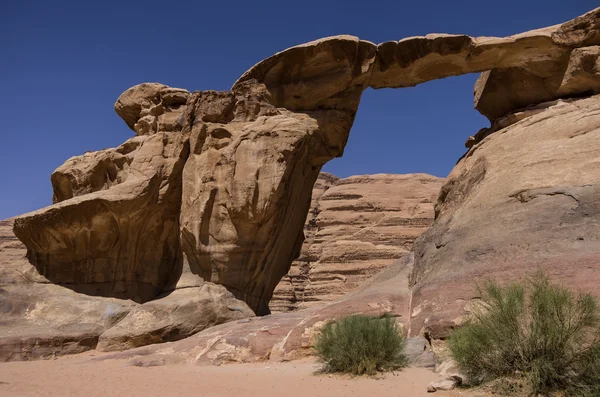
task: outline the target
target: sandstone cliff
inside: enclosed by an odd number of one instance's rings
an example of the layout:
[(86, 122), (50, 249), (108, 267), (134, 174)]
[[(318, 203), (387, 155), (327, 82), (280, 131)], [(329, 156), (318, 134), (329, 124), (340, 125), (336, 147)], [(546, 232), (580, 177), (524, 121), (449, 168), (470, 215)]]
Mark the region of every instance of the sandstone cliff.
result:
[(541, 267), (556, 281), (574, 288), (600, 295), (598, 287), (600, 268), (600, 200), (598, 194), (600, 186), (600, 95), (589, 98), (546, 103), (510, 116), (509, 120), (520, 120), (490, 134), (468, 151), (447, 178), (436, 204), (436, 221), (414, 244), (415, 264), (410, 283), (413, 287), (412, 328), (416, 333), (428, 328), (434, 336), (443, 336), (448, 328), (459, 324), (472, 299), (477, 299), (474, 288), (476, 281), (489, 277), (505, 281), (524, 278)]
[(311, 207), (305, 225), (305, 240), (299, 258), (293, 262), (289, 272), (278, 285), (270, 304), (273, 311), (287, 311), (305, 308), (317, 303), (332, 301), (355, 289), (380, 270), (406, 255), (411, 249), (414, 241), (433, 221), (433, 207), (443, 179), (424, 174), (395, 175), (385, 174), (354, 176), (341, 179), (329, 174), (321, 173), (313, 189)]

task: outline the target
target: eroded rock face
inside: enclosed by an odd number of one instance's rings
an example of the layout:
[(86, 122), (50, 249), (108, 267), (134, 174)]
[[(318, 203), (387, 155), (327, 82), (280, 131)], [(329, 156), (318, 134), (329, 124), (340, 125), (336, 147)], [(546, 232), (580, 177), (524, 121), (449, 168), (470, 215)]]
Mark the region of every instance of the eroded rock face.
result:
[(93, 349), (107, 350), (124, 349), (152, 343), (160, 343), (184, 338), (210, 326), (255, 315), (244, 302), (235, 299), (224, 287), (205, 282), (184, 270), (178, 283), (157, 299), (142, 305), (129, 300), (92, 296), (79, 293), (52, 283), (38, 273), (25, 257), (26, 249), (12, 233), (13, 219), (0, 221), (0, 361), (46, 359), (68, 354), (74, 354)]
[(385, 174), (356, 176), (340, 179), (329, 174), (322, 173), (314, 186), (311, 207), (305, 225), (306, 239), (299, 258), (293, 262), (290, 271), (280, 282), (271, 301), (271, 310), (284, 311), (300, 309), (337, 299), (360, 286), (369, 278), (409, 252), (413, 242), (433, 221), (433, 206), (443, 179), (424, 174), (395, 175)]
[(169, 87), (165, 85), (157, 83), (143, 83), (130, 88), (124, 92), (118, 99), (114, 106), (114, 108), (117, 113), (137, 135), (149, 135), (161, 131), (180, 131), (183, 126), (183, 122), (180, 118), (186, 109), (186, 104), (190, 94), (187, 90)]
[(181, 197), (181, 173), (189, 151), (186, 137), (181, 134), (161, 132), (144, 138), (131, 156), (131, 164), (117, 171), (115, 181), (98, 186), (85, 184), (96, 181), (95, 171), (115, 162), (107, 159), (109, 154), (118, 154), (120, 148), (95, 155), (86, 155), (67, 161), (74, 164), (66, 174), (78, 175), (82, 170), (84, 176), (55, 184), (55, 198), (72, 197), (40, 210), (21, 216), (15, 220), (14, 233), (28, 248), (28, 258), (41, 274), (52, 282), (86, 294), (124, 298), (142, 302), (152, 299), (160, 293), (168, 281), (181, 265), (178, 232), (178, 221)]
[(600, 271), (600, 231), (597, 220), (600, 215), (600, 202), (598, 194), (600, 187), (600, 95), (584, 99), (552, 102), (528, 112), (524, 110), (515, 123), (492, 133), (470, 149), (450, 174), (441, 190), (436, 206), (436, 221), (414, 244), (415, 264), (411, 279), (413, 294), (411, 328), (416, 333), (428, 328), (433, 337), (445, 337), (448, 328), (460, 323), (472, 300), (476, 298), (475, 283), (487, 277), (505, 281), (522, 279), (539, 268), (544, 270), (556, 281), (581, 290), (598, 294), (598, 275)]
[(322, 109), (335, 109), (356, 112), (362, 91), (367, 87), (369, 75), (376, 57), (376, 45), (353, 36), (335, 36), (314, 41), (287, 49), (258, 63), (240, 77), (234, 85), (234, 89), (243, 82), (253, 79), (264, 84), (272, 96), (272, 103), (276, 106), (298, 111)]
[[(276, 109), (264, 101), (263, 106), (268, 116), (257, 115), (244, 122), (218, 123), (192, 123), (190, 133), (190, 155), (183, 172), (183, 201), (181, 211), (181, 229), (182, 247), (191, 270), (206, 280), (224, 285), (259, 314), (268, 313), (268, 304), (274, 288), (287, 271), (291, 262), (298, 254), (303, 240), (302, 225), (309, 207), (311, 189), (318, 175), (322, 162), (331, 156), (323, 151), (324, 133), (317, 120), (305, 114)], [(343, 146), (343, 142), (335, 142), (332, 146)]]
[[(451, 319), (468, 297), (458, 277), (472, 279), (483, 272), (500, 275), (511, 271), (514, 262), (520, 270), (544, 257), (545, 267), (557, 273), (569, 271), (553, 262), (571, 260), (579, 268), (593, 269), (597, 250), (594, 230), (596, 167), (594, 137), (597, 97), (548, 107), (539, 102), (590, 95), (597, 91), (597, 60), (599, 9), (564, 24), (503, 38), (437, 34), (374, 45), (352, 36), (334, 36), (288, 49), (253, 66), (227, 92), (207, 91), (193, 93), (150, 82), (130, 88), (116, 101), (115, 110), (137, 135), (119, 147), (72, 158), (53, 173), (54, 205), (16, 218), (14, 232), (27, 248), (30, 276), (90, 295), (146, 302), (185, 286), (201, 289), (203, 281), (223, 285), (258, 314), (266, 314), (273, 290), (300, 252), (304, 236), (302, 231), (311, 200), (311, 191), (323, 163), (342, 155), (364, 88), (405, 87), (448, 76), (490, 70), (478, 83), (477, 105), (494, 123), (469, 140), (470, 151), (457, 165), (441, 192), (436, 209), (436, 223), (415, 248), (416, 264), (412, 276), (414, 321), (405, 320), (412, 330)], [(339, 263), (345, 260), (343, 243), (322, 246), (320, 263)], [(565, 273), (561, 279), (580, 280), (586, 288), (594, 277), (587, 269), (578, 275)], [(216, 302), (195, 297), (188, 304), (211, 312)], [(396, 293), (394, 301), (405, 310), (409, 295)], [(404, 253), (404, 249), (384, 249), (386, 260)], [(2, 270), (1, 274), (16, 281), (22, 271)], [(332, 233), (348, 239), (345, 231), (328, 227)], [(372, 244), (356, 238), (354, 245), (363, 247)], [(535, 104), (536, 109), (515, 110)]]

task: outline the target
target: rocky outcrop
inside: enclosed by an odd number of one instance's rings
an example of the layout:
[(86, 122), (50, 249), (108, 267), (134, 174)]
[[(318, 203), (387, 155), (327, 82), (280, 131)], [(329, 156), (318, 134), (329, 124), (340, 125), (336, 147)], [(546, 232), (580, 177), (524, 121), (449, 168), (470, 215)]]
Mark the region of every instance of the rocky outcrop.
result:
[[(227, 91), (189, 92), (150, 82), (130, 88), (116, 101), (115, 110), (137, 135), (118, 148), (72, 158), (53, 174), (54, 205), (16, 218), (14, 232), (27, 248), (27, 258), (36, 271), (25, 261), (17, 260), (21, 270), (1, 270), (14, 280), (29, 273), (31, 282), (52, 283), (103, 299), (122, 298), (145, 304), (184, 287), (202, 288), (203, 282), (221, 284), (258, 314), (267, 314), (273, 290), (301, 252), (304, 222), (311, 203), (311, 190), (324, 163), (342, 155), (364, 88), (406, 87), (448, 76), (491, 70), (478, 82), (477, 107), (492, 120), (492, 126), (469, 139), (470, 150), (453, 171), (438, 199), (435, 226), (415, 245), (416, 260), (411, 279), (414, 289), (411, 330), (452, 318), (464, 301), (465, 278), (474, 279), (479, 273), (508, 274), (513, 265), (501, 265), (503, 257), (523, 269), (543, 257), (547, 268), (567, 272), (551, 260), (572, 260), (580, 269), (595, 267), (594, 203), (596, 176), (594, 142), (596, 98), (563, 103), (551, 108), (539, 102), (584, 96), (596, 92), (600, 8), (570, 22), (505, 38), (436, 34), (375, 45), (352, 36), (336, 36), (290, 48), (256, 64)], [(338, 244), (324, 245), (318, 261), (337, 264), (347, 260)], [(151, 308), (156, 314), (173, 303), (167, 300)], [(209, 314), (216, 301), (199, 299)], [(386, 262), (402, 251), (384, 249)], [(588, 286), (594, 275), (586, 270), (582, 286)], [(580, 275), (568, 273), (560, 279), (577, 281)], [(395, 295), (405, 311), (407, 295)], [(159, 336), (176, 334), (157, 326)], [(537, 104), (536, 109), (514, 109)], [(321, 238), (315, 233), (312, 246)]]
[(310, 192), (322, 165), (342, 153), (364, 88), (403, 87), (451, 75), (487, 70), (517, 69), (528, 73), (540, 71), (571, 82), (569, 96), (582, 94), (579, 72), (595, 70), (587, 66), (589, 55), (569, 56), (575, 47), (596, 45), (594, 31), (599, 13), (596, 9), (576, 23), (569, 23), (505, 38), (474, 38), (458, 35), (431, 35), (375, 45), (352, 36), (336, 36), (294, 47), (261, 61), (242, 76), (229, 92), (208, 91), (193, 93), (150, 82), (130, 88), (115, 102), (116, 111), (138, 135), (120, 147), (71, 159), (53, 174), (55, 205), (17, 218), (14, 232), (28, 248), (28, 257), (41, 273), (51, 281), (84, 293), (133, 299), (142, 303), (157, 297), (168, 284), (174, 282), (184, 265), (207, 281), (223, 285), (259, 314), (265, 314), (274, 289), (300, 251), (303, 239), (302, 229), (310, 203)]
[[(357, 313), (378, 316), (385, 314), (395, 317), (406, 334), (409, 316), (410, 294), (407, 281), (411, 266), (410, 255), (402, 260), (395, 262), (369, 280), (359, 289), (347, 295), (340, 301), (312, 307), (307, 309), (239, 320), (206, 329), (189, 338), (179, 341), (156, 346), (143, 347), (102, 357), (101, 359), (132, 359), (140, 365), (149, 362), (175, 363), (216, 364), (269, 361), (277, 362), (303, 358), (313, 354), (313, 342), (322, 326), (329, 320)], [(419, 339), (409, 345), (409, 353), (414, 365), (431, 366), (431, 355), (426, 352), (418, 354), (414, 350), (415, 345), (424, 346)]]
[(426, 330), (433, 337), (444, 337), (448, 329), (460, 323), (476, 296), (475, 283), (489, 277), (504, 281), (520, 279), (540, 268), (556, 281), (577, 289), (597, 294), (600, 269), (600, 231), (597, 220), (600, 215), (600, 202), (598, 194), (600, 187), (600, 95), (584, 99), (551, 102), (515, 116), (512, 124), (490, 134), (472, 148), (458, 163), (446, 180), (436, 204), (436, 221), (414, 244), (415, 263), (411, 278), (413, 290), (411, 326), (414, 334)]
[[(287, 272), (292, 261), (298, 255), (303, 239), (302, 226), (309, 208), (311, 190), (323, 163), (339, 153), (345, 142), (326, 135), (330, 123), (338, 121), (337, 117), (320, 121), (304, 113), (294, 113), (274, 107), (267, 102), (269, 92), (256, 90), (255, 97), (247, 96), (242, 100), (237, 92), (243, 84), (235, 90), (232, 122), (227, 124), (198, 122), (200, 118), (194, 113), (189, 114), (190, 154), (183, 171), (183, 199), (180, 216), (182, 249), (191, 270), (205, 280), (223, 285), (248, 304), (258, 314), (268, 314), (268, 303), (278, 282)], [(259, 110), (255, 115), (239, 109), (251, 107)]]
[(0, 221), (0, 361), (23, 360), (54, 357), (60, 355), (77, 353), (94, 348), (100, 334), (120, 320), (134, 303), (132, 302), (108, 298), (92, 298), (52, 284), (40, 275), (36, 270), (25, 258), (26, 249), (12, 233), (13, 219)]
[(413, 242), (433, 221), (433, 206), (443, 179), (424, 174), (393, 175), (387, 174), (356, 176), (340, 179), (329, 174), (321, 173), (313, 190), (312, 203), (305, 225), (306, 239), (298, 259), (293, 262), (290, 271), (281, 281), (276, 289), (270, 304), (273, 311), (285, 311), (305, 308), (315, 304), (335, 300), (360, 286), (367, 279), (409, 252)]
[(13, 219), (0, 221), (0, 361), (42, 359), (77, 353), (96, 348), (107, 350), (132, 347), (181, 339), (191, 335), (209, 326), (255, 315), (246, 304), (236, 299), (224, 287), (204, 282), (187, 273), (183, 274), (178, 285), (158, 299), (143, 305), (127, 300), (84, 295), (54, 284), (42, 276), (25, 258), (26, 249), (12, 233)]
[[(189, 149), (185, 137), (180, 134), (162, 132), (142, 138), (141, 143), (134, 138), (118, 148), (69, 160), (69, 172), (61, 172), (71, 183), (54, 184), (55, 198), (66, 198), (49, 207), (15, 218), (14, 234), (28, 247), (28, 258), (44, 277), (55, 283), (86, 294), (122, 298), (145, 302), (159, 295), (170, 278), (180, 266), (181, 258), (179, 251), (178, 224), (181, 196), (181, 173)], [(125, 154), (131, 148), (136, 152), (127, 154), (132, 162), (115, 175), (114, 183), (105, 182), (102, 186), (81, 185), (98, 180), (94, 177), (116, 163), (109, 161)]]

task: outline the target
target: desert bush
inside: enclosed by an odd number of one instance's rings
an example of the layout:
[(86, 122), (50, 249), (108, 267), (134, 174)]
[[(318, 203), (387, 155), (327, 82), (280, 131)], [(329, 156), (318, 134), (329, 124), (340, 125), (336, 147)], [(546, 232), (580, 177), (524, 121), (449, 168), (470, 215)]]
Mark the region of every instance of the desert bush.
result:
[(448, 341), (450, 352), (470, 382), (475, 385), (507, 377), (523, 379), (531, 393), (547, 393), (559, 391), (574, 396), (600, 396), (600, 313), (597, 301), (590, 294), (575, 294), (567, 289), (550, 283), (548, 277), (540, 272), (523, 283), (516, 283), (503, 287), (490, 280), (478, 287), (482, 302), (474, 308), (471, 319), (461, 327), (453, 331)]
[(406, 358), (402, 353), (404, 346), (404, 339), (396, 322), (390, 317), (381, 318), (362, 315), (353, 315), (338, 320), (328, 322), (324, 327), (315, 344), (316, 353), (324, 364), (323, 371), (328, 372), (343, 372), (358, 375), (373, 374), (379, 370), (383, 371), (404, 366), (406, 365)]

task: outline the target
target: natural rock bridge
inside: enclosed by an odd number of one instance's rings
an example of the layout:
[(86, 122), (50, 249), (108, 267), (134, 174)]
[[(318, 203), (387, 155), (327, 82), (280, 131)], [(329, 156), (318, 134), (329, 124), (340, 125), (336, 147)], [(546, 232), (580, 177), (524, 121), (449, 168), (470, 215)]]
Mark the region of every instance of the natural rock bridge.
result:
[[(258, 63), (243, 75), (228, 92), (206, 91), (191, 93), (152, 82), (127, 89), (116, 102), (115, 110), (137, 134), (119, 147), (73, 157), (52, 174), (55, 204), (17, 218), (13, 231), (27, 247), (29, 260), (49, 281), (86, 294), (123, 298), (146, 302), (175, 289), (197, 284), (200, 278), (224, 286), (259, 314), (266, 314), (273, 291), (300, 250), (312, 187), (324, 163), (342, 155), (364, 89), (409, 87), (434, 79), (474, 72), (484, 72), (476, 84), (475, 107), (492, 121), (492, 128), (473, 138), (469, 145), (474, 146), (486, 135), (519, 119), (512, 112), (523, 107), (560, 98), (570, 98), (600, 92), (600, 8), (585, 15), (567, 23), (504, 38), (438, 34), (387, 42), (378, 45), (350, 36), (336, 36), (290, 48)], [(430, 265), (417, 263), (410, 281), (415, 284), (427, 275)], [(440, 198), (437, 215), (451, 199), (458, 200), (445, 187)]]

